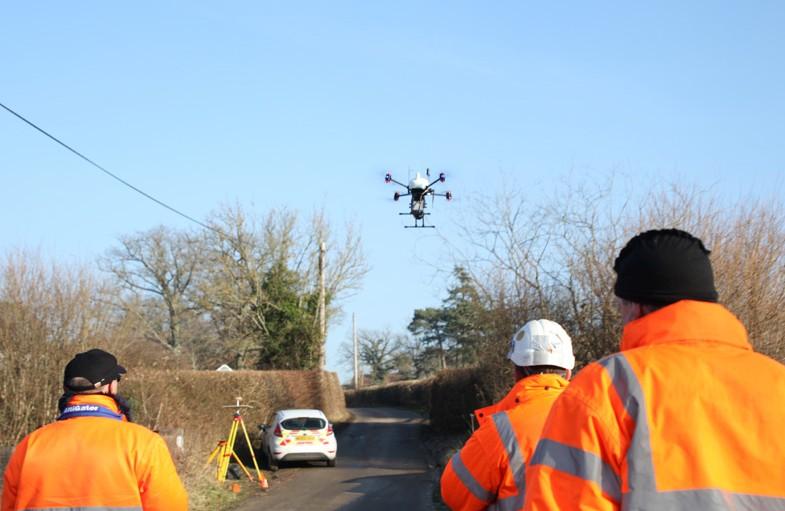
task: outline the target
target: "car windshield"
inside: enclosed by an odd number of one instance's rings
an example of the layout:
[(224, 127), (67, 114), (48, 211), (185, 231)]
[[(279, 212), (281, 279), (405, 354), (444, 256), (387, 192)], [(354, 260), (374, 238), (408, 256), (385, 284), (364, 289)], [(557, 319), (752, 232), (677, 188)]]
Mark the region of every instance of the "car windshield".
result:
[(326, 422), (324, 419), (313, 417), (298, 417), (296, 418), (290, 418), (281, 422), (281, 427), (288, 430), (309, 429), (322, 429), (326, 426)]

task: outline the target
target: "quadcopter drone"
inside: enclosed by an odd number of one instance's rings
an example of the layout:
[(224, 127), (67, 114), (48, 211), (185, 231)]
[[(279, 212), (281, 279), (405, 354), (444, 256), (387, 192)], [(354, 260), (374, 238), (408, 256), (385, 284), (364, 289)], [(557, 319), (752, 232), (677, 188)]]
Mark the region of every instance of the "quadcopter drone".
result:
[(418, 171), (415, 177), (406, 185), (392, 178), (390, 173), (385, 174), (385, 183), (395, 183), (405, 188), (407, 192), (402, 194), (398, 192), (394, 193), (393, 199), (397, 201), (402, 197), (411, 196), (409, 207), (411, 211), (398, 213), (401, 215), (411, 215), (414, 219), (414, 225), (403, 226), (406, 228), (434, 228), (435, 226), (425, 224), (425, 215), (431, 215), (425, 212), (426, 206), (426, 198), (429, 196), (433, 197), (438, 196), (445, 197), (448, 201), (452, 200), (452, 194), (448, 191), (444, 193), (436, 193), (432, 187), (438, 182), (444, 182), (446, 178), (443, 172), (439, 174), (438, 178), (429, 183), (430, 173), (429, 169), (426, 169), (426, 177), (421, 176)]

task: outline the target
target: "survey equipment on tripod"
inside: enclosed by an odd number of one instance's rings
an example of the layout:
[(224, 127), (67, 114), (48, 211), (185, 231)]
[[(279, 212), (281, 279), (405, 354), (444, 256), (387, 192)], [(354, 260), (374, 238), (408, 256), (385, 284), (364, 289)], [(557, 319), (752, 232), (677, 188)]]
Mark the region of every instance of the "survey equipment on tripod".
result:
[(237, 396), (235, 405), (224, 405), (223, 408), (233, 408), (234, 412), (231, 426), (228, 438), (225, 440), (220, 440), (215, 448), (211, 453), (206, 464), (207, 467), (215, 458), (217, 464), (216, 479), (221, 482), (225, 481), (230, 464), (233, 458), (242, 470), (252, 482), (254, 478), (239, 458), (234, 448), (238, 434), (238, 430), (242, 430), (243, 435), (247, 444), (253, 463), (256, 472), (258, 484), (262, 489), (266, 490), (269, 486), (268, 482), (260, 470), (255, 456), (253, 447), (244, 422), (241, 411), (244, 408), (253, 408), (249, 405), (245, 405), (241, 404), (242, 398)]

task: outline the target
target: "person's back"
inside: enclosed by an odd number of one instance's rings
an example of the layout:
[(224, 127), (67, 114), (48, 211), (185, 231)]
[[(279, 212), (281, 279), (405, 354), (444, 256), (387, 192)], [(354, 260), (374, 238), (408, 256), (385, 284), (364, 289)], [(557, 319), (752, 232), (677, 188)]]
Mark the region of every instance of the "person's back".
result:
[(751, 350), (743, 325), (721, 305), (694, 301), (682, 301), (654, 312), (629, 325), (622, 340), (622, 354), (601, 362), (613, 372), (616, 392), (626, 386), (630, 399), (641, 399), (645, 406), (638, 412), (639, 438), (631, 444), (625, 460), (638, 468), (627, 484), (654, 492), (650, 497), (638, 491), (628, 499), (628, 506), (651, 506), (660, 501), (665, 507), (690, 502), (697, 508), (710, 508), (712, 502), (734, 502), (743, 507), (766, 508), (757, 496), (785, 497), (783, 479), (785, 469), (785, 366)]
[[(55, 422), (42, 427), (32, 433), (19, 445), (10, 462), (7, 485), (9, 491), (15, 491), (13, 510), (45, 508), (112, 508), (156, 510), (173, 509), (179, 498), (185, 510), (185, 497), (163, 439), (157, 434), (140, 425), (110, 418), (85, 416)], [(111, 398), (104, 396), (80, 396), (73, 404), (97, 404), (111, 409)]]
[(117, 381), (125, 371), (111, 354), (98, 350), (92, 350), (76, 357), (66, 368), (65, 382), (73, 381), (68, 374), (80, 370), (89, 376), (75, 378), (96, 390), (73, 393), (66, 384), (66, 392), (60, 402), (61, 414), (56, 422), (44, 426), (26, 436), (16, 447), (9, 460), (4, 476), (1, 511), (75, 509), (161, 511), (186, 511), (187, 496), (177, 474), (166, 444), (160, 436), (144, 427), (127, 421), (128, 410), (117, 395)]
[[(443, 501), (452, 511), (475, 511), (483, 509), (520, 509), (524, 503), (525, 483), (525, 467), (535, 448), (547, 416), (555, 400), (567, 387), (574, 361), (570, 338), (558, 324), (545, 320), (535, 320), (526, 324), (513, 338), (508, 356), (515, 365), (517, 383), (503, 401), (511, 403), (510, 408), (484, 417), (479, 428), (472, 435), (460, 451), (453, 456), (442, 474), (441, 489)], [(486, 411), (499, 404), (481, 410)]]
[[(692, 510), (785, 509), (785, 481), (783, 477), (785, 443), (785, 366), (752, 350), (742, 323), (717, 301), (709, 269), (687, 289), (674, 287), (673, 295), (689, 297), (660, 307), (642, 305), (650, 296), (661, 298), (665, 293), (656, 293), (660, 281), (669, 271), (655, 271), (659, 261), (668, 261), (666, 248), (693, 262), (708, 254), (697, 239), (672, 231), (653, 231), (642, 235), (644, 242), (654, 239), (653, 257), (644, 258), (647, 282), (629, 286), (624, 250), (617, 261), (618, 280), (616, 290), (625, 327), (620, 352), (585, 367), (555, 403), (527, 472), (526, 510), (615, 509)], [(689, 278), (664, 280), (670, 286), (690, 284)], [(628, 246), (641, 250), (632, 240)]]

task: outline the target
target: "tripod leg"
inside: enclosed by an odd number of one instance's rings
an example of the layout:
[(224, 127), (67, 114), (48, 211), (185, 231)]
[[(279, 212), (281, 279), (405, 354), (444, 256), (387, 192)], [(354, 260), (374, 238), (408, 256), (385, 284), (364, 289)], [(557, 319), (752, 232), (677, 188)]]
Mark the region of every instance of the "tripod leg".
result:
[(239, 466), (246, 475), (250, 481), (254, 480), (251, 474), (239, 458), (237, 454), (234, 451), (232, 454), (235, 460)]
[(217, 478), (221, 482), (225, 481), (231, 457), (234, 452), (234, 446), (237, 430), (237, 420), (234, 418), (230, 431), (228, 439), (223, 452)]
[(266, 490), (269, 486), (266, 479), (260, 470), (256, 459), (253, 447), (246, 428), (243, 420), (240, 417), (240, 427), (241, 425), (248, 446), (250, 451), (253, 463), (258, 478), (259, 486)]
[(205, 465), (205, 468), (210, 465), (210, 464), (220, 451), (221, 453), (224, 442), (223, 441), (219, 441), (217, 445), (213, 450), (209, 456), (207, 461)]

